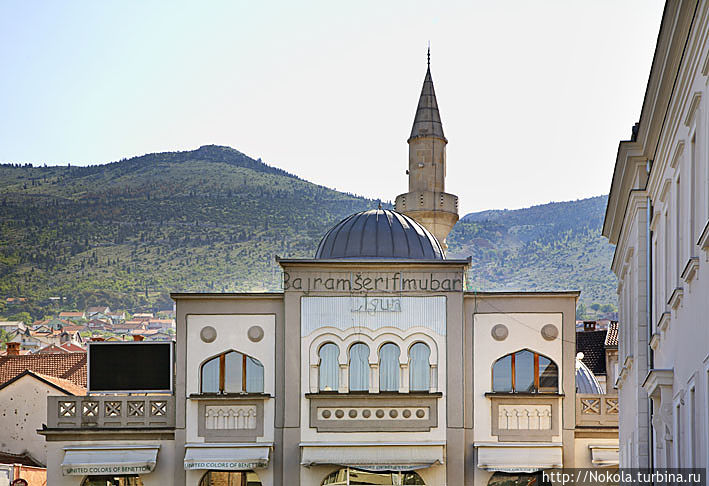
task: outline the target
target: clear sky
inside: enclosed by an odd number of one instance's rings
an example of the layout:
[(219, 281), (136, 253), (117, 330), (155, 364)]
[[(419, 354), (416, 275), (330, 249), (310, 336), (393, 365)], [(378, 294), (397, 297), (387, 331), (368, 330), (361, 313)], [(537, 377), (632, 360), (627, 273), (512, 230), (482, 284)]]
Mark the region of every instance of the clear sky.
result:
[(662, 0), (454, 1), (330, 1), (310, 2), (230, 1), (178, 2), (132, 1), (41, 2), (33, 0), (0, 1), (0, 161), (82, 165), (104, 163), (144, 153), (193, 149), (206, 144), (227, 145), (321, 185), (389, 201), (406, 190), (407, 140), (426, 68), (426, 45), (431, 41), (431, 67), (448, 146), (447, 190), (460, 196), (461, 214), (476, 210), (513, 208), (603, 194), (609, 190), (618, 141), (627, 138), (639, 116), (663, 8)]

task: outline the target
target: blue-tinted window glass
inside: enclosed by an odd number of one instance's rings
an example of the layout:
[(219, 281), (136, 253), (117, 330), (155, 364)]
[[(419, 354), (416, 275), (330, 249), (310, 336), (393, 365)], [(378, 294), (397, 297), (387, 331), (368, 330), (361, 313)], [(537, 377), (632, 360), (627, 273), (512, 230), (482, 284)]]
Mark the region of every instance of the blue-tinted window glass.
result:
[(339, 353), (339, 348), (334, 343), (327, 343), (320, 348), (319, 355), (320, 359), (319, 372), (319, 389), (322, 391), (337, 391), (339, 387), (339, 365), (338, 361)]
[(512, 355), (507, 355), (497, 360), (493, 367), (493, 392), (512, 392)]
[(380, 391), (399, 391), (399, 361), (400, 349), (396, 344), (390, 343), (386, 343), (380, 349)]
[(219, 356), (218, 356), (206, 362), (202, 367), (201, 378), (201, 393), (217, 393), (219, 390)]
[(259, 361), (251, 357), (247, 357), (246, 362), (246, 391), (250, 393), (263, 393), (264, 389), (264, 367)]
[(534, 366), (534, 353), (526, 350), (515, 353), (515, 392), (522, 393), (528, 392), (530, 393), (535, 391)]
[(430, 348), (424, 343), (419, 342), (413, 345), (409, 350), (410, 358), (409, 370), (410, 376), (410, 390), (415, 391), (428, 391), (430, 388)]
[(238, 393), (242, 391), (243, 371), (243, 355), (240, 353), (231, 351), (225, 354), (225, 366), (224, 389), (224, 393)]
[(369, 388), (369, 364), (368, 360), (369, 356), (369, 349), (367, 345), (363, 343), (355, 343), (350, 349), (349, 372), (349, 389), (352, 391), (367, 391)]
[(558, 391), (558, 370), (556, 364), (549, 359), (543, 356), (539, 356), (539, 392), (546, 393), (553, 393)]

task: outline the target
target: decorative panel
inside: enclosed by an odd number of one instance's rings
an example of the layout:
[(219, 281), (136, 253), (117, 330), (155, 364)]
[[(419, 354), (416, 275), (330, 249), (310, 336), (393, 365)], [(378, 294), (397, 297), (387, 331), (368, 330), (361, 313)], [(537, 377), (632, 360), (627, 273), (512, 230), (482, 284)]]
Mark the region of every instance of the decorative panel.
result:
[(553, 436), (559, 436), (559, 414), (561, 397), (541, 394), (529, 395), (501, 394), (490, 394), (491, 404), (491, 434), (497, 436), (500, 442), (550, 442)]
[(225, 398), (223, 399), (200, 400), (198, 407), (198, 435), (205, 438), (206, 442), (224, 442), (237, 441), (250, 442), (255, 441), (257, 437), (263, 436), (264, 420), (264, 399), (253, 399)]
[(498, 420), (499, 430), (551, 430), (551, 405), (508, 405), (500, 404), (498, 411)]
[(441, 396), (440, 392), (429, 394), (395, 395), (381, 394), (364, 395), (332, 394), (307, 394), (310, 404), (310, 426), (317, 428), (318, 432), (382, 432), (405, 431), (427, 431), (437, 426), (438, 401)]

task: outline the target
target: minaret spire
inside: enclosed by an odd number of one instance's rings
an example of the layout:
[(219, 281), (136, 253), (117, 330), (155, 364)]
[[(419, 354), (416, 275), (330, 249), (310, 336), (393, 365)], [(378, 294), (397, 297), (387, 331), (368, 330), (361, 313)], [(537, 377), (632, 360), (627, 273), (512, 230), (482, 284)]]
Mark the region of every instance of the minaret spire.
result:
[(447, 140), (444, 135), (430, 69), (430, 42), (427, 51), (427, 69), (408, 143), (409, 147), (409, 162), (408, 166), (409, 184), (409, 192), (396, 196), (395, 209), (413, 218), (425, 227), (437, 238), (443, 249), (447, 250), (446, 238), (458, 219), (458, 197), (445, 192), (446, 158), (446, 150)]

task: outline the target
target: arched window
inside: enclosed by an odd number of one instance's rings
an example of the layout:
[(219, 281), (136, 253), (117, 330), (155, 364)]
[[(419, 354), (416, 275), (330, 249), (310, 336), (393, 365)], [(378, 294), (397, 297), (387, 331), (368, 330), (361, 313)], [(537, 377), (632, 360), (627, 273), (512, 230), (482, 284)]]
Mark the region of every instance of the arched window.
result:
[(422, 342), (419, 342), (410, 347), (409, 354), (409, 387), (411, 391), (428, 391), (430, 388), (430, 365), (429, 361), (431, 352), (429, 346)]
[(556, 364), (548, 358), (528, 350), (523, 350), (504, 356), (497, 360), (493, 366), (493, 392), (534, 393), (554, 393), (558, 391), (558, 369)]
[(365, 344), (360, 342), (352, 345), (349, 351), (349, 391), (368, 391), (369, 387), (369, 347)]
[(200, 481), (199, 486), (213, 486), (217, 485), (240, 486), (261, 486), (262, 484), (257, 474), (251, 470), (246, 471), (207, 471)]
[(339, 354), (339, 350), (338, 346), (332, 343), (327, 343), (320, 347), (319, 354), (320, 361), (319, 368), (319, 390), (324, 391), (337, 391), (339, 387), (339, 380), (338, 375), (339, 365), (338, 360)]
[(386, 343), (380, 348), (379, 353), (380, 362), (379, 366), (380, 380), (379, 387), (381, 391), (399, 391), (399, 361), (400, 349), (395, 343)]
[(257, 360), (244, 354), (234, 351), (228, 351), (212, 358), (202, 365), (201, 374), (201, 393), (263, 393), (264, 387), (264, 366)]

